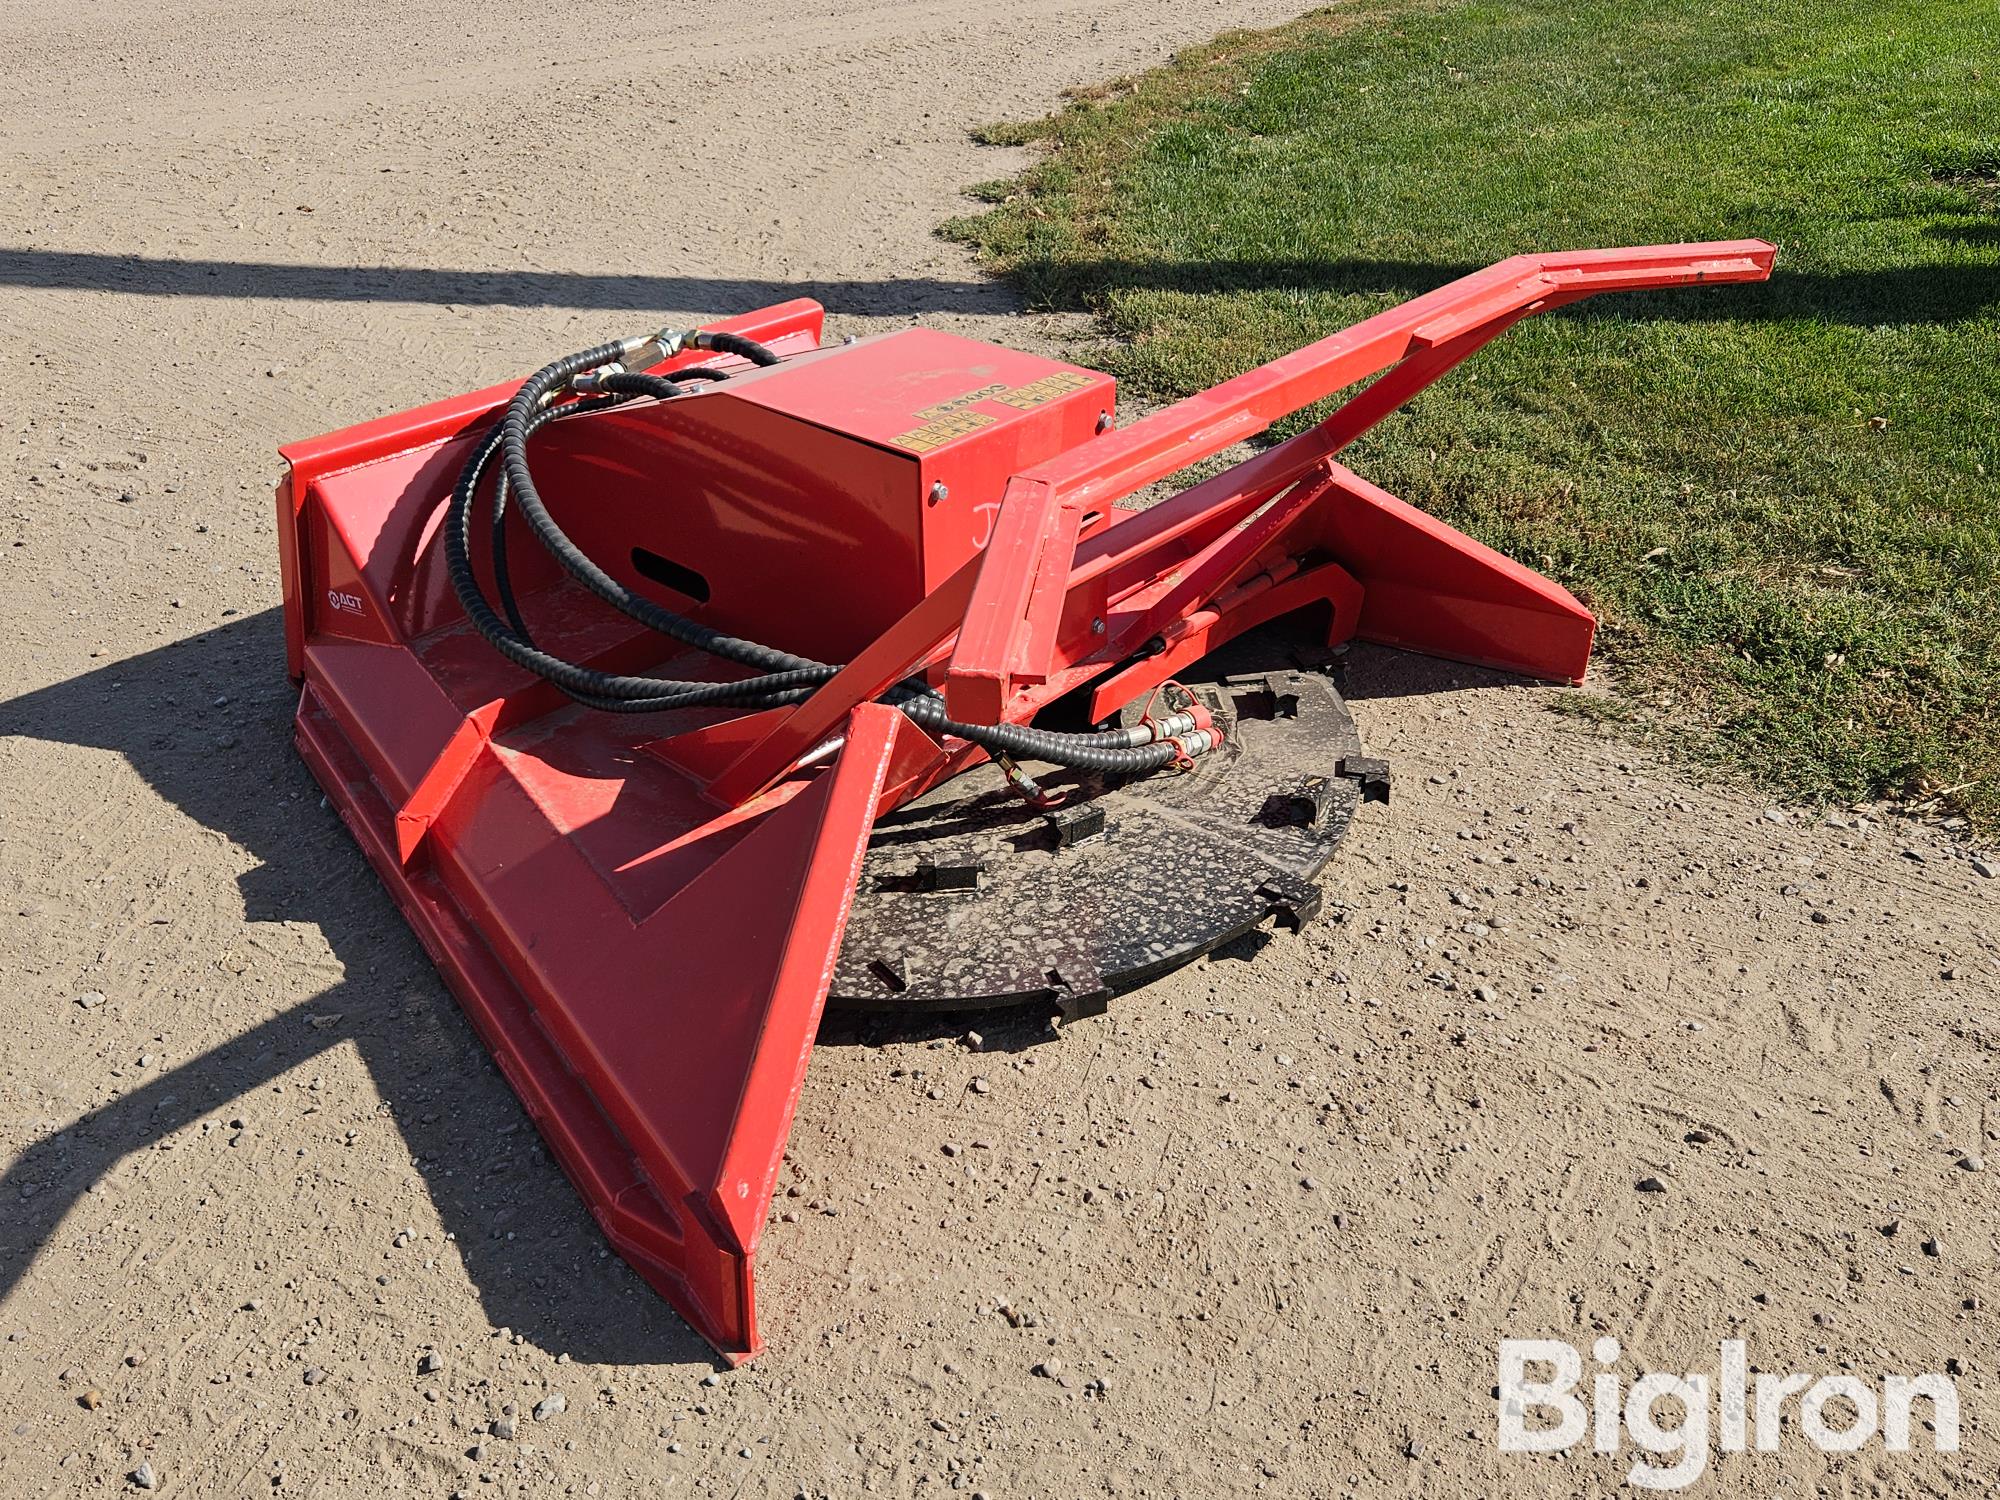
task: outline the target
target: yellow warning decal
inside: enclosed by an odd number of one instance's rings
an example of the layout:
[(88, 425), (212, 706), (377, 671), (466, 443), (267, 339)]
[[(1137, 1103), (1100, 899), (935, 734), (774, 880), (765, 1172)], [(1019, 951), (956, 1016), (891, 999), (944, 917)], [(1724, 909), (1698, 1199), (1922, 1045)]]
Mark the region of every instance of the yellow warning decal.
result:
[(892, 441), (898, 446), (913, 452), (928, 452), (964, 435), (995, 423), (994, 416), (970, 411), (958, 411), (928, 422), (922, 426), (897, 435)]
[(1068, 393), (1088, 387), (1092, 382), (1089, 376), (1079, 371), (1058, 371), (1014, 390), (996, 394), (992, 399), (1002, 404), (1021, 410), (1028, 410)]
[(1066, 394), (1089, 386), (1093, 379), (1081, 371), (1058, 371), (1017, 388), (993, 384), (920, 410), (913, 414), (923, 420), (923, 425), (897, 435), (890, 441), (911, 452), (926, 452), (994, 423), (995, 417), (964, 409), (982, 401), (991, 401), (1025, 412)]
[(988, 399), (1002, 398), (1009, 388), (999, 382), (919, 410), (914, 414), (920, 418), (931, 420), (943, 417), (952, 412)]

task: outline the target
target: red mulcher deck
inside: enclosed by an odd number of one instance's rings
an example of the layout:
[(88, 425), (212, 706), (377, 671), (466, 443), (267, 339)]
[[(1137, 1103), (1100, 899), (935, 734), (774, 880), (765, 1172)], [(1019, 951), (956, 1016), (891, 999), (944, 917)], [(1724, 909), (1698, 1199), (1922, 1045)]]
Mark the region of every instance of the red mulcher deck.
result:
[[(1101, 722), (1278, 616), (1309, 618), (1330, 646), (1358, 637), (1561, 682), (1583, 677), (1595, 621), (1567, 592), (1376, 488), (1334, 460), (1345, 445), (1519, 319), (1604, 291), (1763, 280), (1773, 248), (1746, 241), (1515, 257), (1119, 429), (1108, 376), (919, 328), (820, 348), (821, 308), (799, 300), (712, 326), (762, 341), (784, 358), (667, 402), (643, 401), (575, 423), (546, 443), (549, 489), (589, 497), (564, 515), (573, 538), (621, 583), (717, 627), (846, 666), (802, 703), (754, 713), (600, 714), (497, 655), (469, 625), (445, 574), (439, 519), (467, 453), (514, 391), (502, 386), (287, 447), (278, 498), (289, 669), (301, 686), (297, 743), (614, 1245), (730, 1361), (758, 1351), (752, 1260), (876, 819), (987, 761), (978, 745), (931, 733), (877, 698), (914, 674), (929, 678), (962, 724), (1024, 724), (1067, 695)], [(513, 576), (534, 634), (598, 669), (726, 678), (730, 671), (601, 607), (533, 549), (521, 528)], [(1142, 512), (1116, 503), (1319, 399), (1378, 376), (1320, 424)]]

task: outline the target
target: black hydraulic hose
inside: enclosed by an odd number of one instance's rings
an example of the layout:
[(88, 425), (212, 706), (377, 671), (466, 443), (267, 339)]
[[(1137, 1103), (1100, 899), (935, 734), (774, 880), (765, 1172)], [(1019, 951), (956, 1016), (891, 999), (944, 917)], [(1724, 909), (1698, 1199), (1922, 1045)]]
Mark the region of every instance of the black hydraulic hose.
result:
[[(668, 400), (685, 389), (672, 378), (625, 371), (602, 373), (588, 384), (603, 394), (554, 405), (573, 378), (612, 363), (631, 345), (606, 344), (553, 362), (523, 383), (500, 420), (477, 445), (455, 488), (444, 527), (447, 573), (471, 624), (502, 654), (593, 710), (632, 713), (699, 707), (773, 707), (802, 701), (840, 669), (716, 631), (640, 597), (604, 572), (572, 543), (548, 513), (528, 469), (527, 442), (551, 421), (603, 411), (646, 395)], [(619, 611), (685, 645), (760, 670), (760, 675), (732, 681), (693, 681), (605, 673), (555, 656), (535, 644), (524, 624), (508, 577), (503, 526), (510, 494), (535, 535), (571, 576)], [(1012, 724), (972, 725), (950, 719), (940, 693), (913, 679), (890, 690), (883, 699), (931, 732), (964, 739), (992, 752), (1113, 774), (1138, 774), (1180, 759), (1182, 751), (1168, 742), (1133, 744), (1133, 729), (1071, 734)], [(472, 569), (467, 538), (480, 487), (497, 457), (501, 465), (492, 518), (494, 579), (507, 619), (495, 613)], [(779, 357), (762, 345), (734, 334), (703, 332), (690, 342), (761, 365), (776, 364)], [(720, 371), (675, 371), (680, 380), (716, 378)]]
[(697, 347), (740, 357), (759, 367), (773, 366), (780, 362), (780, 356), (763, 344), (738, 334), (725, 331), (703, 331), (694, 335), (692, 342)]
[[(519, 609), (511, 580), (507, 557), (508, 543), (505, 523), (508, 506), (507, 487), (503, 478), (496, 486), (491, 511), (489, 542), (492, 569), (501, 606), (515, 634), (526, 644), (534, 644)], [(586, 398), (566, 405), (547, 408), (537, 419), (531, 433), (550, 420), (585, 414), (625, 403), (630, 397)], [(485, 457), (489, 459), (493, 450), (489, 448)]]
[[(946, 717), (943, 701), (935, 692), (897, 704), (908, 717), (931, 732), (950, 735), (1019, 758), (1036, 759), (1073, 768), (1115, 774), (1135, 774), (1160, 768), (1180, 758), (1181, 752), (1166, 742), (1137, 746), (1106, 745), (1095, 734), (1070, 734), (1013, 724), (968, 725)], [(1102, 738), (1121, 739), (1122, 731), (1109, 731)]]
[(665, 400), (685, 393), (686, 387), (672, 379), (652, 374), (635, 372), (619, 372), (598, 377), (595, 388), (600, 391), (637, 396), (649, 396)]
[(447, 572), (470, 621), (489, 643), (515, 663), (550, 680), (580, 699), (616, 700), (621, 711), (754, 703), (761, 696), (815, 688), (833, 673), (833, 668), (820, 667), (745, 680), (718, 682), (687, 681), (604, 673), (551, 655), (515, 633), (493, 612), (471, 568), (467, 538), (471, 513), (479, 485), (501, 442), (498, 428), (481, 441), (455, 488), (444, 529)]
[(572, 377), (617, 359), (624, 345), (611, 343), (553, 362), (527, 380), (508, 405), (500, 423), (500, 460), (510, 491), (530, 529), (564, 569), (588, 590), (640, 623), (686, 645), (765, 672), (816, 668), (825, 665), (725, 634), (650, 602), (610, 577), (568, 539), (547, 513), (529, 470), (525, 452), (530, 423), (546, 401), (565, 388)]

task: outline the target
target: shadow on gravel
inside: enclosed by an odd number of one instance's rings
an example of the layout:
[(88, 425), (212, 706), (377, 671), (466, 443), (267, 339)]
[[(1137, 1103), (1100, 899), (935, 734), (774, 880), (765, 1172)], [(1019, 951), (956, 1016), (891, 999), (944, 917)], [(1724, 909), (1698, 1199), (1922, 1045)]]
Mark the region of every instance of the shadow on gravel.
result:
[[(605, 1243), (394, 907), (290, 746), (292, 694), (284, 680), (280, 613), (274, 609), (0, 704), (0, 734), (114, 750), (124, 756), (158, 794), (261, 861), (241, 879), (245, 922), (317, 925), (347, 976), (332, 987), (128, 1091), (30, 1146), (0, 1176), (0, 1298), (12, 1290), (76, 1201), (125, 1158), (206, 1117), (232, 1118), (232, 1103), (343, 1043), (357, 1047), (413, 1157), (490, 1319), (544, 1349), (590, 1363), (716, 1365), (708, 1347), (615, 1256), (598, 1258)], [(258, 1139), (254, 1117), (248, 1146), (290, 1154), (288, 1141)], [(159, 1154), (158, 1171), (178, 1170), (173, 1154)], [(233, 700), (226, 714), (209, 706), (224, 693)], [(302, 1239), (317, 1228), (302, 1217), (295, 1230)]]
[(1018, 296), (998, 282), (915, 277), (868, 280), (777, 281), (677, 275), (459, 271), (411, 267), (353, 267), (195, 259), (0, 247), (0, 285), (43, 289), (96, 291), (148, 296), (434, 305), (557, 307), (596, 310), (699, 309), (717, 314), (738, 312), (799, 297), (815, 297), (845, 315), (892, 315), (936, 311), (1001, 314), (1018, 308)]
[[(1433, 694), (1509, 685), (1522, 686), (1533, 681), (1503, 671), (1366, 643), (1355, 643), (1346, 655), (1340, 678), (1341, 691), (1351, 706), (1374, 700), (1427, 696)], [(1360, 722), (1363, 741), (1367, 741), (1367, 724)], [(1540, 685), (1546, 690), (1555, 690), (1549, 685)]]
[[(1007, 282), (926, 277), (782, 282), (707, 276), (451, 270), (398, 266), (344, 267), (0, 247), (0, 285), (154, 296), (625, 310), (700, 309), (722, 315), (801, 296), (814, 297), (839, 313), (892, 316), (941, 311), (998, 314), (1018, 308), (1023, 290), (1038, 308), (1087, 312), (1108, 292), (1155, 288), (1202, 295), (1268, 291), (1411, 296), (1484, 268), (1480, 265), (1369, 259), (1216, 262), (1098, 260), (1025, 265)], [(1955, 322), (2000, 304), (2000, 276), (1987, 266), (1953, 263), (1846, 272), (1792, 272), (1781, 264), (1767, 283), (1713, 289), (1698, 298), (1675, 292), (1625, 294), (1563, 308), (1558, 316), (1690, 322), (1807, 319), (1859, 325)], [(1991, 236), (1990, 224), (1966, 227), (1965, 238)]]

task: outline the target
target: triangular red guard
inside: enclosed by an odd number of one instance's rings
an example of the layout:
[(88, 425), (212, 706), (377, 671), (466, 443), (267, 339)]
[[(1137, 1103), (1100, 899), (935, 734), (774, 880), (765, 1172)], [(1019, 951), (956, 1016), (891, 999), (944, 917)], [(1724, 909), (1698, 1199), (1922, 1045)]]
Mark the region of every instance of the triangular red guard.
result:
[(1484, 545), (1334, 463), (1329, 463), (1337, 495), (1320, 506), (1319, 541), (1362, 585), (1364, 592), (1357, 634), (1367, 640), (1555, 682), (1582, 682), (1597, 621), (1593, 614), (1560, 585)]
[[(901, 714), (872, 702), (854, 709), (837, 761), (795, 796), (761, 817), (755, 828), (634, 929), (629, 951), (602, 955), (605, 983), (582, 993), (572, 985), (543, 1019), (683, 1225), (686, 1258), (681, 1285), (662, 1288), (700, 1333), (733, 1360), (757, 1350), (751, 1267), (849, 912)], [(551, 932), (540, 961), (571, 972), (582, 955), (564, 952), (564, 936)]]

